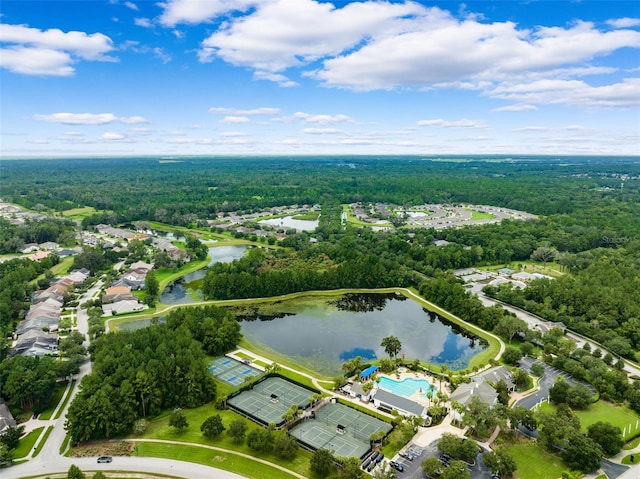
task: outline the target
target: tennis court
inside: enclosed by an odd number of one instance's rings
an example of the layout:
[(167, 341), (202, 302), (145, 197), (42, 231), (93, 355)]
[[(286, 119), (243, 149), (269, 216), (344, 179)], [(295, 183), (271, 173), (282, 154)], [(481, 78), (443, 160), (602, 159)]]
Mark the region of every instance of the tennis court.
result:
[(323, 448), (332, 451), (335, 456), (346, 457), (355, 457), (359, 458), (366, 454), (370, 448), (369, 440), (365, 443), (346, 434), (341, 435), (336, 432), (336, 428), (314, 420), (308, 420), (293, 428), (288, 432), (297, 439), (317, 449)]
[(370, 448), (370, 436), (382, 430), (387, 433), (392, 429), (391, 425), (376, 418), (344, 405), (337, 403), (331, 403), (315, 412), (315, 417), (307, 420), (291, 429), (290, 434), (316, 449), (324, 448), (334, 450), (335, 455), (349, 457), (362, 457)]
[(228, 357), (220, 357), (213, 360), (209, 370), (216, 378), (224, 381), (234, 386), (238, 386), (242, 385), (247, 377), (253, 377), (258, 376), (263, 373), (258, 369), (250, 366), (244, 363)]
[(316, 392), (295, 384), (280, 377), (269, 377), (257, 383), (250, 389), (243, 391), (239, 394), (229, 398), (227, 404), (261, 423), (266, 425), (273, 423), (278, 426), (284, 422), (283, 417), (292, 405), (296, 405), (301, 409), (307, 408), (310, 403), (310, 397)]

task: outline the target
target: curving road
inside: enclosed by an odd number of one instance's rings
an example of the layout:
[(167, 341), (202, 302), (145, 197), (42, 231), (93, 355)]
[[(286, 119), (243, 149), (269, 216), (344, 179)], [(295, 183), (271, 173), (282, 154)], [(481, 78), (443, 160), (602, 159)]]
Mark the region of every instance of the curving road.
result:
[[(60, 455), (60, 449), (66, 436), (64, 425), (66, 418), (66, 409), (71, 402), (70, 399), (58, 420), (54, 421), (53, 429), (40, 452), (35, 458), (31, 458), (25, 463), (2, 469), (1, 474), (2, 479), (18, 479), (28, 477), (44, 477), (54, 474), (66, 474), (70, 466), (74, 464), (84, 471), (127, 471), (143, 473), (152, 473), (192, 479), (243, 479), (240, 475), (226, 471), (194, 463), (165, 459), (141, 457), (114, 457), (112, 463), (98, 464), (95, 457), (83, 458), (70, 458)], [(77, 312), (77, 329), (88, 338), (88, 317), (86, 309), (78, 307)], [(91, 372), (91, 361), (87, 358), (80, 368), (75, 386), (71, 392), (71, 400), (77, 394), (82, 378)], [(99, 281), (84, 294), (80, 301), (81, 304), (93, 298), (98, 292), (103, 284)]]

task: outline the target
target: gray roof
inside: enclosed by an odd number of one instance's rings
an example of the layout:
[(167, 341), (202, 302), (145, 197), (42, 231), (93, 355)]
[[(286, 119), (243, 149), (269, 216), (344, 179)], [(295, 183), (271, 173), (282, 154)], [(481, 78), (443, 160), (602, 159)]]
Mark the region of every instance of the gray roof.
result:
[(476, 382), (480, 381), (484, 381), (488, 382), (493, 385), (497, 384), (500, 380), (504, 380), (509, 388), (513, 388), (515, 384), (514, 383), (512, 377), (511, 371), (505, 366), (499, 366), (479, 374), (473, 377), (472, 381)]
[(8, 407), (4, 402), (0, 400), (0, 433), (5, 432), (3, 431), (9, 427), (16, 427), (16, 422), (13, 417)]
[(450, 401), (455, 401), (463, 405), (468, 405), (473, 397), (477, 397), (482, 402), (493, 406), (497, 400), (497, 393), (495, 389), (486, 382), (473, 382), (461, 384), (450, 396)]
[(374, 399), (390, 407), (399, 411), (404, 411), (419, 416), (425, 414), (426, 410), (426, 406), (423, 405), (416, 402), (381, 389), (377, 389), (375, 393)]

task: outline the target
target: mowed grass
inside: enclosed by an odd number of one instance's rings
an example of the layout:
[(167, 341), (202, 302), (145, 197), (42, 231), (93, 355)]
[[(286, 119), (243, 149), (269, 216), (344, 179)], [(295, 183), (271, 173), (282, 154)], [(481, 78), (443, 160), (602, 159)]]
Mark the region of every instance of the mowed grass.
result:
[(88, 206), (85, 207), (69, 209), (69, 210), (62, 211), (62, 216), (66, 217), (70, 217), (80, 219), (87, 217), (97, 212), (95, 208)]
[(44, 427), (40, 427), (35, 429), (29, 433), (25, 436), (21, 438), (17, 447), (13, 452), (13, 457), (17, 459), (23, 458), (28, 455), (33, 448), (36, 441), (44, 429)]
[[(203, 436), (199, 428), (208, 417), (219, 414), (226, 428), (235, 419), (245, 419), (248, 428), (247, 433), (255, 429), (262, 429), (262, 427), (248, 420), (231, 410), (218, 410), (210, 403), (198, 408), (184, 410), (189, 427), (181, 433), (168, 425), (170, 414), (168, 412), (149, 422), (148, 428), (142, 436), (130, 436), (129, 439), (158, 439), (208, 445), (244, 453), (274, 463), (303, 475), (308, 475), (308, 467), (311, 456), (310, 452), (300, 449), (295, 459), (289, 461), (277, 458), (273, 455), (259, 453), (248, 448), (245, 441), (241, 444), (234, 444), (225, 431), (218, 438), (210, 439)], [(160, 456), (196, 462), (201, 462), (203, 454), (199, 448), (189, 448), (183, 451), (179, 445), (173, 445), (166, 448), (166, 455)], [(246, 463), (247, 470), (254, 470), (258, 463), (245, 458), (237, 458), (238, 462)], [(278, 477), (269, 474), (261, 475), (248, 475), (244, 471), (241, 473), (253, 478)], [(223, 461), (219, 464), (206, 463), (229, 471), (226, 466), (227, 461)], [(138, 455), (149, 455), (139, 449), (143, 443), (139, 443)], [(220, 396), (229, 390), (221, 387)], [(211, 456), (213, 451), (207, 451), (206, 457)]]
[[(626, 428), (627, 432), (623, 437), (628, 440), (640, 434), (640, 423), (637, 430), (636, 425), (640, 417), (631, 410), (623, 406), (618, 406), (601, 400), (591, 405), (585, 411), (576, 410), (572, 412), (580, 419), (582, 432), (587, 432), (588, 427), (597, 422), (606, 422), (618, 427), (622, 431)], [(555, 412), (556, 406), (544, 402), (540, 407), (541, 411)], [(631, 425), (631, 432), (628, 431)]]
[(508, 451), (515, 461), (517, 465), (515, 476), (521, 479), (556, 479), (561, 477), (563, 471), (567, 469), (559, 457), (547, 452), (534, 441), (523, 441), (502, 446)]
[(270, 478), (275, 479), (290, 479), (296, 476), (271, 466), (236, 455), (199, 447), (157, 443), (146, 443), (142, 442), (137, 444), (135, 455), (147, 457), (156, 457), (179, 460), (197, 463), (233, 472), (252, 479)]
[(469, 209), (469, 210), (472, 214), (472, 220), (480, 220), (491, 219), (495, 218), (495, 215), (488, 213), (476, 210)]

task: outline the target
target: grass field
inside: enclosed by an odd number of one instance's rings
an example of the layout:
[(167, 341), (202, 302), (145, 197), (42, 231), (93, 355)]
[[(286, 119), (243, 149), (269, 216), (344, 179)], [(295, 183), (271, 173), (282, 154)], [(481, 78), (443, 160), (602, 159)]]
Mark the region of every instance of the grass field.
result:
[[(236, 451), (267, 460), (303, 475), (307, 474), (308, 465), (311, 455), (308, 451), (300, 450), (296, 458), (291, 461), (281, 460), (272, 455), (259, 453), (248, 448), (246, 443), (238, 445), (233, 443), (225, 432), (216, 439), (206, 439), (200, 430), (201, 424), (210, 416), (218, 414), (222, 417), (224, 425), (243, 417), (231, 410), (215, 410), (210, 403), (198, 408), (184, 410), (189, 426), (184, 432), (180, 433), (168, 425), (169, 412), (150, 422), (146, 431), (141, 438), (146, 439), (162, 439), (208, 445)], [(201, 462), (204, 453), (206, 457), (219, 453), (197, 448), (188, 448), (186, 450), (180, 446), (172, 445), (159, 449), (164, 455), (158, 457), (168, 457), (196, 462)], [(244, 465), (248, 470), (241, 473), (253, 478), (276, 477), (289, 477), (291, 476), (251, 475), (246, 474), (255, 467), (259, 467), (258, 463), (237, 457), (238, 462)], [(138, 448), (139, 455), (157, 455), (148, 453), (147, 448), (150, 444), (139, 443)], [(245, 419), (248, 428), (247, 433), (255, 429), (262, 429), (262, 427), (250, 421)], [(225, 461), (219, 464), (215, 463), (206, 463), (223, 469), (232, 470), (227, 468), (232, 462)], [(135, 440), (135, 436), (129, 438)]]
[(61, 212), (62, 216), (70, 218), (82, 219), (91, 215), (97, 212), (95, 208), (88, 206), (85, 207), (69, 209)]
[(261, 479), (265, 478), (280, 479), (290, 479), (296, 476), (265, 464), (250, 460), (234, 454), (222, 452), (199, 447), (157, 443), (147, 443), (141, 442), (136, 445), (136, 455), (148, 457), (158, 457), (193, 462), (233, 472), (251, 479)]
[(506, 444), (502, 445), (511, 455), (517, 463), (516, 477), (522, 479), (556, 479), (561, 477), (562, 473), (566, 468), (560, 458), (547, 452), (534, 441), (521, 442)]
[[(631, 410), (625, 407), (619, 406), (603, 401), (599, 401), (590, 405), (588, 409), (583, 411), (574, 411), (574, 414), (580, 419), (582, 431), (586, 432), (589, 426), (600, 421), (609, 423), (620, 428), (621, 431), (625, 429), (629, 430), (631, 426), (631, 431), (624, 435), (625, 440), (629, 440), (636, 436), (640, 435), (640, 423), (636, 430), (636, 425), (640, 420), (640, 416), (636, 414)], [(539, 409), (543, 411), (555, 411), (555, 406), (544, 402)]]
[(491, 219), (495, 218), (495, 215), (488, 213), (471, 209), (466, 209), (472, 213), (472, 216), (471, 220), (480, 220)]
[(65, 396), (64, 401), (57, 413), (54, 419), (58, 419), (61, 415), (68, 402), (69, 402), (71, 398), (71, 394), (73, 391), (73, 387), (74, 389), (76, 381), (75, 378), (72, 382), (71, 386), (67, 395)]
[(522, 261), (514, 261), (507, 263), (502, 263), (498, 265), (482, 266), (477, 269), (481, 269), (495, 272), (499, 269), (506, 267), (513, 269), (517, 272), (540, 273), (555, 277), (563, 276), (562, 266), (554, 262), (547, 262), (546, 266), (542, 263), (531, 260), (524, 260)]
[(40, 427), (35, 429), (29, 433), (25, 436), (21, 438), (17, 447), (13, 452), (14, 458), (19, 459), (25, 457), (32, 450), (37, 439), (40, 435), (44, 429), (44, 427)]
[(52, 400), (51, 405), (40, 414), (39, 419), (46, 420), (50, 419), (55, 409), (58, 404), (62, 399), (64, 392), (66, 389), (66, 384), (56, 384), (56, 391)]

